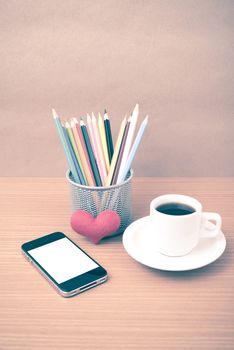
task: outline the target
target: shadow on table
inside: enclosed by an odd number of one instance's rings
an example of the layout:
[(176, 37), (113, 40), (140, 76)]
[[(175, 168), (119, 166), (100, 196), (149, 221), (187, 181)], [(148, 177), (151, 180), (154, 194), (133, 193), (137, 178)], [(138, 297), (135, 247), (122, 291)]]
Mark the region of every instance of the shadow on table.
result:
[[(201, 277), (210, 275), (215, 275), (220, 273), (226, 270), (229, 265), (233, 264), (231, 257), (232, 255), (230, 250), (230, 246), (228, 240), (227, 241), (226, 248), (222, 256), (212, 263), (203, 267), (191, 270), (185, 271), (165, 271), (157, 269), (152, 268), (144, 265), (134, 260), (129, 256), (129, 260), (130, 259), (137, 265), (136, 268), (140, 268), (152, 273), (156, 275), (160, 275), (162, 277), (167, 277), (176, 280), (191, 279), (189, 280), (196, 279), (201, 278)], [(112, 237), (108, 237), (103, 239), (100, 244), (108, 245), (109, 244), (122, 244), (122, 234)]]
[[(200, 278), (204, 276), (218, 274), (226, 270), (226, 269), (231, 263), (231, 255), (227, 248), (226, 249), (222, 256), (218, 259), (212, 263), (203, 267), (191, 270), (185, 271), (165, 271), (157, 269), (152, 268), (144, 265), (134, 260), (129, 256), (129, 260), (136, 266), (133, 268), (139, 269), (139, 268), (156, 275), (160, 275), (162, 277), (167, 277), (175, 280), (192, 279)], [(122, 236), (115, 236), (111, 240), (107, 239), (102, 240), (100, 244), (105, 245), (122, 243)]]
[(191, 279), (189, 280), (196, 279), (200, 278), (199, 279), (204, 276), (219, 275), (217, 274), (221, 273), (226, 270), (228, 266), (232, 263), (231, 260), (231, 255), (228, 249), (227, 247), (226, 249), (222, 256), (218, 259), (212, 263), (206, 266), (199, 268), (191, 270), (185, 271), (167, 271), (159, 270), (139, 264), (141, 268), (149, 271), (156, 275), (160, 275), (161, 277), (165, 277), (170, 278), (176, 280)]

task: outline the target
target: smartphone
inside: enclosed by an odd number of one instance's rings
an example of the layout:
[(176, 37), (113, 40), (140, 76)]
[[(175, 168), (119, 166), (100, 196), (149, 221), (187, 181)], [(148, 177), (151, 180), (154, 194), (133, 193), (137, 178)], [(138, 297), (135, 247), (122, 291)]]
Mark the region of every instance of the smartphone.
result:
[(107, 271), (72, 241), (62, 232), (55, 232), (23, 244), (21, 248), (25, 256), (44, 276), (56, 289), (62, 297), (70, 297), (100, 284), (107, 280)]

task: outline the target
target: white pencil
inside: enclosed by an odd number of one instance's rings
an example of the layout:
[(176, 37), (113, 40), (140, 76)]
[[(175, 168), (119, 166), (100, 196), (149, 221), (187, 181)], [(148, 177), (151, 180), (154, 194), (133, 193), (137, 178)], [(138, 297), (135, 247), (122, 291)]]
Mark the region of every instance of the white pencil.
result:
[(105, 164), (104, 163), (104, 168), (103, 170), (103, 165), (100, 157), (99, 154), (98, 142), (95, 136), (96, 136), (94, 128), (96, 127), (93, 123), (93, 122), (89, 114), (87, 114), (87, 126), (90, 138), (92, 145), (93, 150), (96, 160), (101, 178), (103, 185), (106, 181), (106, 178), (107, 176), (105, 168)]
[(124, 181), (127, 174), (130, 169), (138, 148), (141, 141), (147, 125), (148, 121), (148, 116), (146, 116), (144, 120), (142, 122), (136, 137), (130, 152), (125, 166), (123, 171), (120, 175), (119, 173), (119, 182), (117, 182), (117, 184), (122, 182)]
[(100, 137), (97, 124), (96, 118), (94, 114), (92, 112), (92, 119), (93, 133), (95, 140), (97, 148), (98, 159), (100, 166), (100, 170), (103, 183), (107, 182), (106, 181), (107, 175), (106, 169), (104, 156), (101, 143)]
[(139, 106), (137, 103), (132, 113), (131, 122), (129, 129), (127, 138), (125, 146), (124, 151), (122, 158), (118, 176), (116, 183), (118, 184), (120, 181), (120, 175), (123, 171), (125, 167), (128, 155), (129, 155), (130, 150), (134, 134), (136, 126), (139, 113)]

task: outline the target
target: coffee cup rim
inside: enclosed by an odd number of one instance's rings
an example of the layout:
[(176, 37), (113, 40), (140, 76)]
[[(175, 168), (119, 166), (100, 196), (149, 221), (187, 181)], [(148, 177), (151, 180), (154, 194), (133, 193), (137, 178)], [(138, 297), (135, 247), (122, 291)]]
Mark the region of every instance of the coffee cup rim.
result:
[(181, 218), (181, 216), (177, 216), (169, 214), (162, 213), (156, 210), (156, 207), (163, 204), (175, 202), (180, 203), (191, 206), (196, 210), (194, 212), (187, 215), (185, 216), (189, 216), (196, 215), (197, 213), (202, 211), (202, 204), (195, 198), (187, 195), (175, 194), (165, 194), (154, 198), (150, 203), (150, 210), (152, 213), (152, 209), (157, 214), (169, 216), (177, 218)]

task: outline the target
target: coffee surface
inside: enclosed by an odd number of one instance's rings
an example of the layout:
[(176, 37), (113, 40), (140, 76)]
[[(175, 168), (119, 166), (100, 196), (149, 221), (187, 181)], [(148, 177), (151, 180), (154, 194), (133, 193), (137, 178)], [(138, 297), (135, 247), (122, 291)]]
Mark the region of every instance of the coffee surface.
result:
[(195, 212), (195, 209), (192, 207), (188, 205), (181, 203), (168, 203), (160, 205), (154, 209), (157, 211), (168, 215), (173, 215), (178, 216), (187, 215)]

